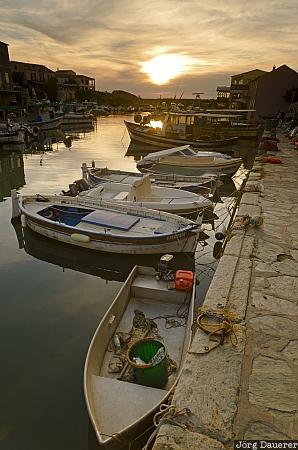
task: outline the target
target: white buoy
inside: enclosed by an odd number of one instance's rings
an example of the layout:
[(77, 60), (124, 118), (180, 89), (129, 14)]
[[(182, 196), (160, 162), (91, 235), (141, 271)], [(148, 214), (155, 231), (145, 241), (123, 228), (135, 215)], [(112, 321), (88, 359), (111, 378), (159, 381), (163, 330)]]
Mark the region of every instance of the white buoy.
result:
[(20, 216), (21, 214), (19, 207), (18, 199), (18, 195), (16, 190), (14, 188), (12, 191), (11, 189), (11, 193), (12, 209), (12, 219), (14, 219)]
[(215, 234), (215, 238), (220, 241), (221, 240), (223, 240), (226, 234), (226, 228), (224, 224), (221, 224), (216, 230)]
[(87, 243), (90, 242), (90, 238), (89, 236), (77, 233), (73, 233), (72, 235), (71, 233), (71, 239), (75, 241), (83, 243)]

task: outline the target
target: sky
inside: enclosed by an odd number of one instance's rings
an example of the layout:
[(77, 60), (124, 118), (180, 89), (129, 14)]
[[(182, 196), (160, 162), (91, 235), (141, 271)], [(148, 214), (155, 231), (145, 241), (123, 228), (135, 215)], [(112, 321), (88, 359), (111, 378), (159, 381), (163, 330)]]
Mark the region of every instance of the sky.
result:
[(193, 98), (193, 92), (203, 92), (202, 98), (215, 97), (217, 85), (229, 85), (231, 75), (254, 69), (271, 70), (273, 65), (279, 66), (285, 64), (298, 71), (297, 49), (298, 45), (297, 21), (298, 13), (298, 0), (292, 0), (149, 0), (0, 0), (0, 40), (9, 44), (10, 59), (20, 61), (43, 64), (52, 69), (70, 69), (96, 78), (96, 89), (109, 92), (120, 89), (145, 97), (160, 97)]

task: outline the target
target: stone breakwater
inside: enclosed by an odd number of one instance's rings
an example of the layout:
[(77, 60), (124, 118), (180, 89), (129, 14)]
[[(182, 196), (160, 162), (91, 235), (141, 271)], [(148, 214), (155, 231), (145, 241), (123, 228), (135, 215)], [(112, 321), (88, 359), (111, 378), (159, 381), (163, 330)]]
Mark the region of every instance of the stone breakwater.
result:
[[(158, 432), (153, 450), (180, 450), (185, 449), (214, 450), (233, 449), (233, 439), (298, 439), (298, 215), (297, 191), (298, 183), (298, 156), (295, 148), (281, 135), (279, 156), (284, 164), (276, 165), (256, 161), (245, 186), (237, 215), (231, 229), (230, 237), (202, 306), (209, 310), (217, 310), (219, 305), (233, 317), (234, 329), (238, 342), (235, 346), (228, 335), (223, 344), (209, 351), (214, 344), (200, 328), (196, 330), (181, 378), (176, 388), (172, 402), (176, 412), (188, 410), (188, 414), (177, 415), (172, 421), (165, 419)], [(241, 225), (246, 216), (263, 218), (263, 222), (259, 227)]]

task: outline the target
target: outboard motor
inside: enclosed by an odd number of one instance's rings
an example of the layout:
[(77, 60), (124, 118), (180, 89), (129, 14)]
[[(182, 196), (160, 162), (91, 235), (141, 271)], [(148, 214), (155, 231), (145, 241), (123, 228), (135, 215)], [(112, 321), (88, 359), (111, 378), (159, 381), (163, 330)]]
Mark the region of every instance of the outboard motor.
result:
[(165, 281), (173, 281), (175, 278), (175, 271), (170, 268), (172, 260), (174, 259), (173, 255), (169, 254), (164, 254), (160, 259), (158, 264), (158, 268), (156, 276), (157, 279)]

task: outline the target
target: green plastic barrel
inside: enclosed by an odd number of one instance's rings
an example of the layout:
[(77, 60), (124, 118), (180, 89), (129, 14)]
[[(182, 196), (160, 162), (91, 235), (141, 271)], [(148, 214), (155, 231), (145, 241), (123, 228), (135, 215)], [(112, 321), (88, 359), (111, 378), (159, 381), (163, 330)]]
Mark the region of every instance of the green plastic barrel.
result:
[(144, 338), (134, 343), (128, 351), (128, 362), (134, 369), (135, 380), (139, 384), (157, 388), (163, 388), (167, 383), (168, 379), (167, 362), (165, 346), (161, 342), (151, 338)]

